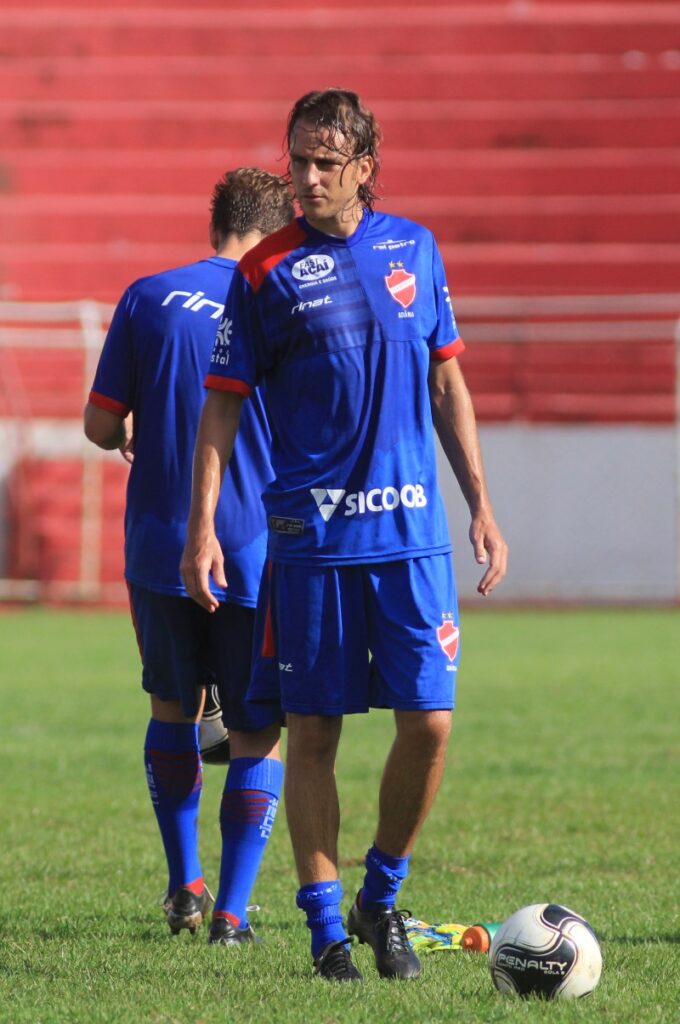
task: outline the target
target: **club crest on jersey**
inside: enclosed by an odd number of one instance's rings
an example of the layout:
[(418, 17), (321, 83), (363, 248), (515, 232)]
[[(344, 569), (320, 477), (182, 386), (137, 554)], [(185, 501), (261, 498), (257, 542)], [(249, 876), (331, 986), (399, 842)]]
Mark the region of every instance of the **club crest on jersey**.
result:
[(436, 630), (438, 642), (451, 663), (455, 660), (458, 651), (459, 641), (459, 627), (455, 625), (452, 618), (444, 616), (442, 623)]
[(397, 303), (406, 309), (413, 303), (416, 293), (416, 275), (405, 270), (401, 261), (397, 262), (390, 262), (391, 273), (384, 278), (388, 290)]

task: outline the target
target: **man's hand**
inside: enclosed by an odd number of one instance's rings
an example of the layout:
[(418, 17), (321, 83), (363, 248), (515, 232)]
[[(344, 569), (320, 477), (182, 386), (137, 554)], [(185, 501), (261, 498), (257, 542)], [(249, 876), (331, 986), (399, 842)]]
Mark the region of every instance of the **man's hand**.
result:
[(133, 434), (132, 431), (132, 417), (130, 416), (124, 421), (123, 428), (124, 426), (125, 435), (123, 440), (119, 447), (122, 457), (130, 465), (134, 460)]
[(492, 515), (480, 515), (473, 517), (469, 532), (469, 536), (474, 550), (476, 561), (480, 564), (487, 563), (487, 554), (489, 561), (488, 567), (477, 588), (478, 592), (483, 596), (488, 596), (497, 584), (503, 579), (507, 571), (508, 547)]
[(224, 472), (232, 451), (238, 427), (242, 398), (240, 394), (228, 391), (209, 390), (202, 411), (197, 433), (193, 463), (191, 507), (187, 525), (187, 540), (180, 564), (180, 572), (189, 596), (209, 612), (214, 612), (220, 604), (209, 589), (209, 575), (219, 587), (227, 587), (223, 555), (215, 533), (214, 518)]
[(224, 569), (224, 557), (218, 541), (214, 533), (206, 535), (200, 542), (190, 531), (180, 564), (181, 575), (189, 596), (209, 612), (215, 612), (219, 606), (219, 600), (210, 592), (209, 580), (210, 574), (218, 586), (224, 588), (228, 586)]

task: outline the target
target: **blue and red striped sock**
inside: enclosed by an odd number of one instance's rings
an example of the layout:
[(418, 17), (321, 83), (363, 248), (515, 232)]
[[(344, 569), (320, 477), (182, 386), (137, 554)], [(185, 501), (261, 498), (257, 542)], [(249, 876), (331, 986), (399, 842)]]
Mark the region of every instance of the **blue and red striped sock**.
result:
[(283, 777), (283, 766), (280, 761), (270, 758), (241, 758), (231, 761), (227, 775), (220, 812), (220, 822), (222, 837), (222, 850), (219, 888), (212, 917), (224, 917), (237, 927), (245, 927), (247, 922), (246, 908), (275, 818)]
[(198, 850), (198, 814), (202, 785), (202, 768), (198, 736), (198, 725), (162, 722), (152, 718), (149, 723), (145, 744), (145, 762), (147, 782), (164, 846), (169, 872), (168, 893), (172, 894), (180, 887), (187, 887), (198, 893), (203, 891), (202, 871)]

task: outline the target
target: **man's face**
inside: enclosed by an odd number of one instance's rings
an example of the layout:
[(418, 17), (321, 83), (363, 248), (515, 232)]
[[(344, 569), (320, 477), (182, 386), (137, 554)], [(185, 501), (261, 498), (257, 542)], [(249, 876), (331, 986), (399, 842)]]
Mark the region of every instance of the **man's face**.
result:
[(356, 159), (351, 156), (351, 144), (337, 131), (333, 140), (334, 148), (329, 147), (329, 133), (327, 129), (318, 129), (310, 122), (300, 120), (293, 127), (290, 148), (290, 165), (292, 182), (296, 196), (303, 212), (310, 224), (327, 233), (339, 235), (350, 235), (362, 217), (362, 207), (357, 195), (359, 186), (369, 179), (373, 166), (373, 159), (367, 155)]

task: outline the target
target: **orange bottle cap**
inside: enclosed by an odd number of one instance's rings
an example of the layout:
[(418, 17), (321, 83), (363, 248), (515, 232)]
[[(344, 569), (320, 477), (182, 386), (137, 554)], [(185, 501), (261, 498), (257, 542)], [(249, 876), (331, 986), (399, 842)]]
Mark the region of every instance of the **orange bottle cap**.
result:
[(488, 932), (483, 927), (477, 926), (470, 926), (463, 934), (461, 938), (461, 945), (463, 949), (470, 951), (483, 953), (488, 951), (490, 944), (490, 938)]

